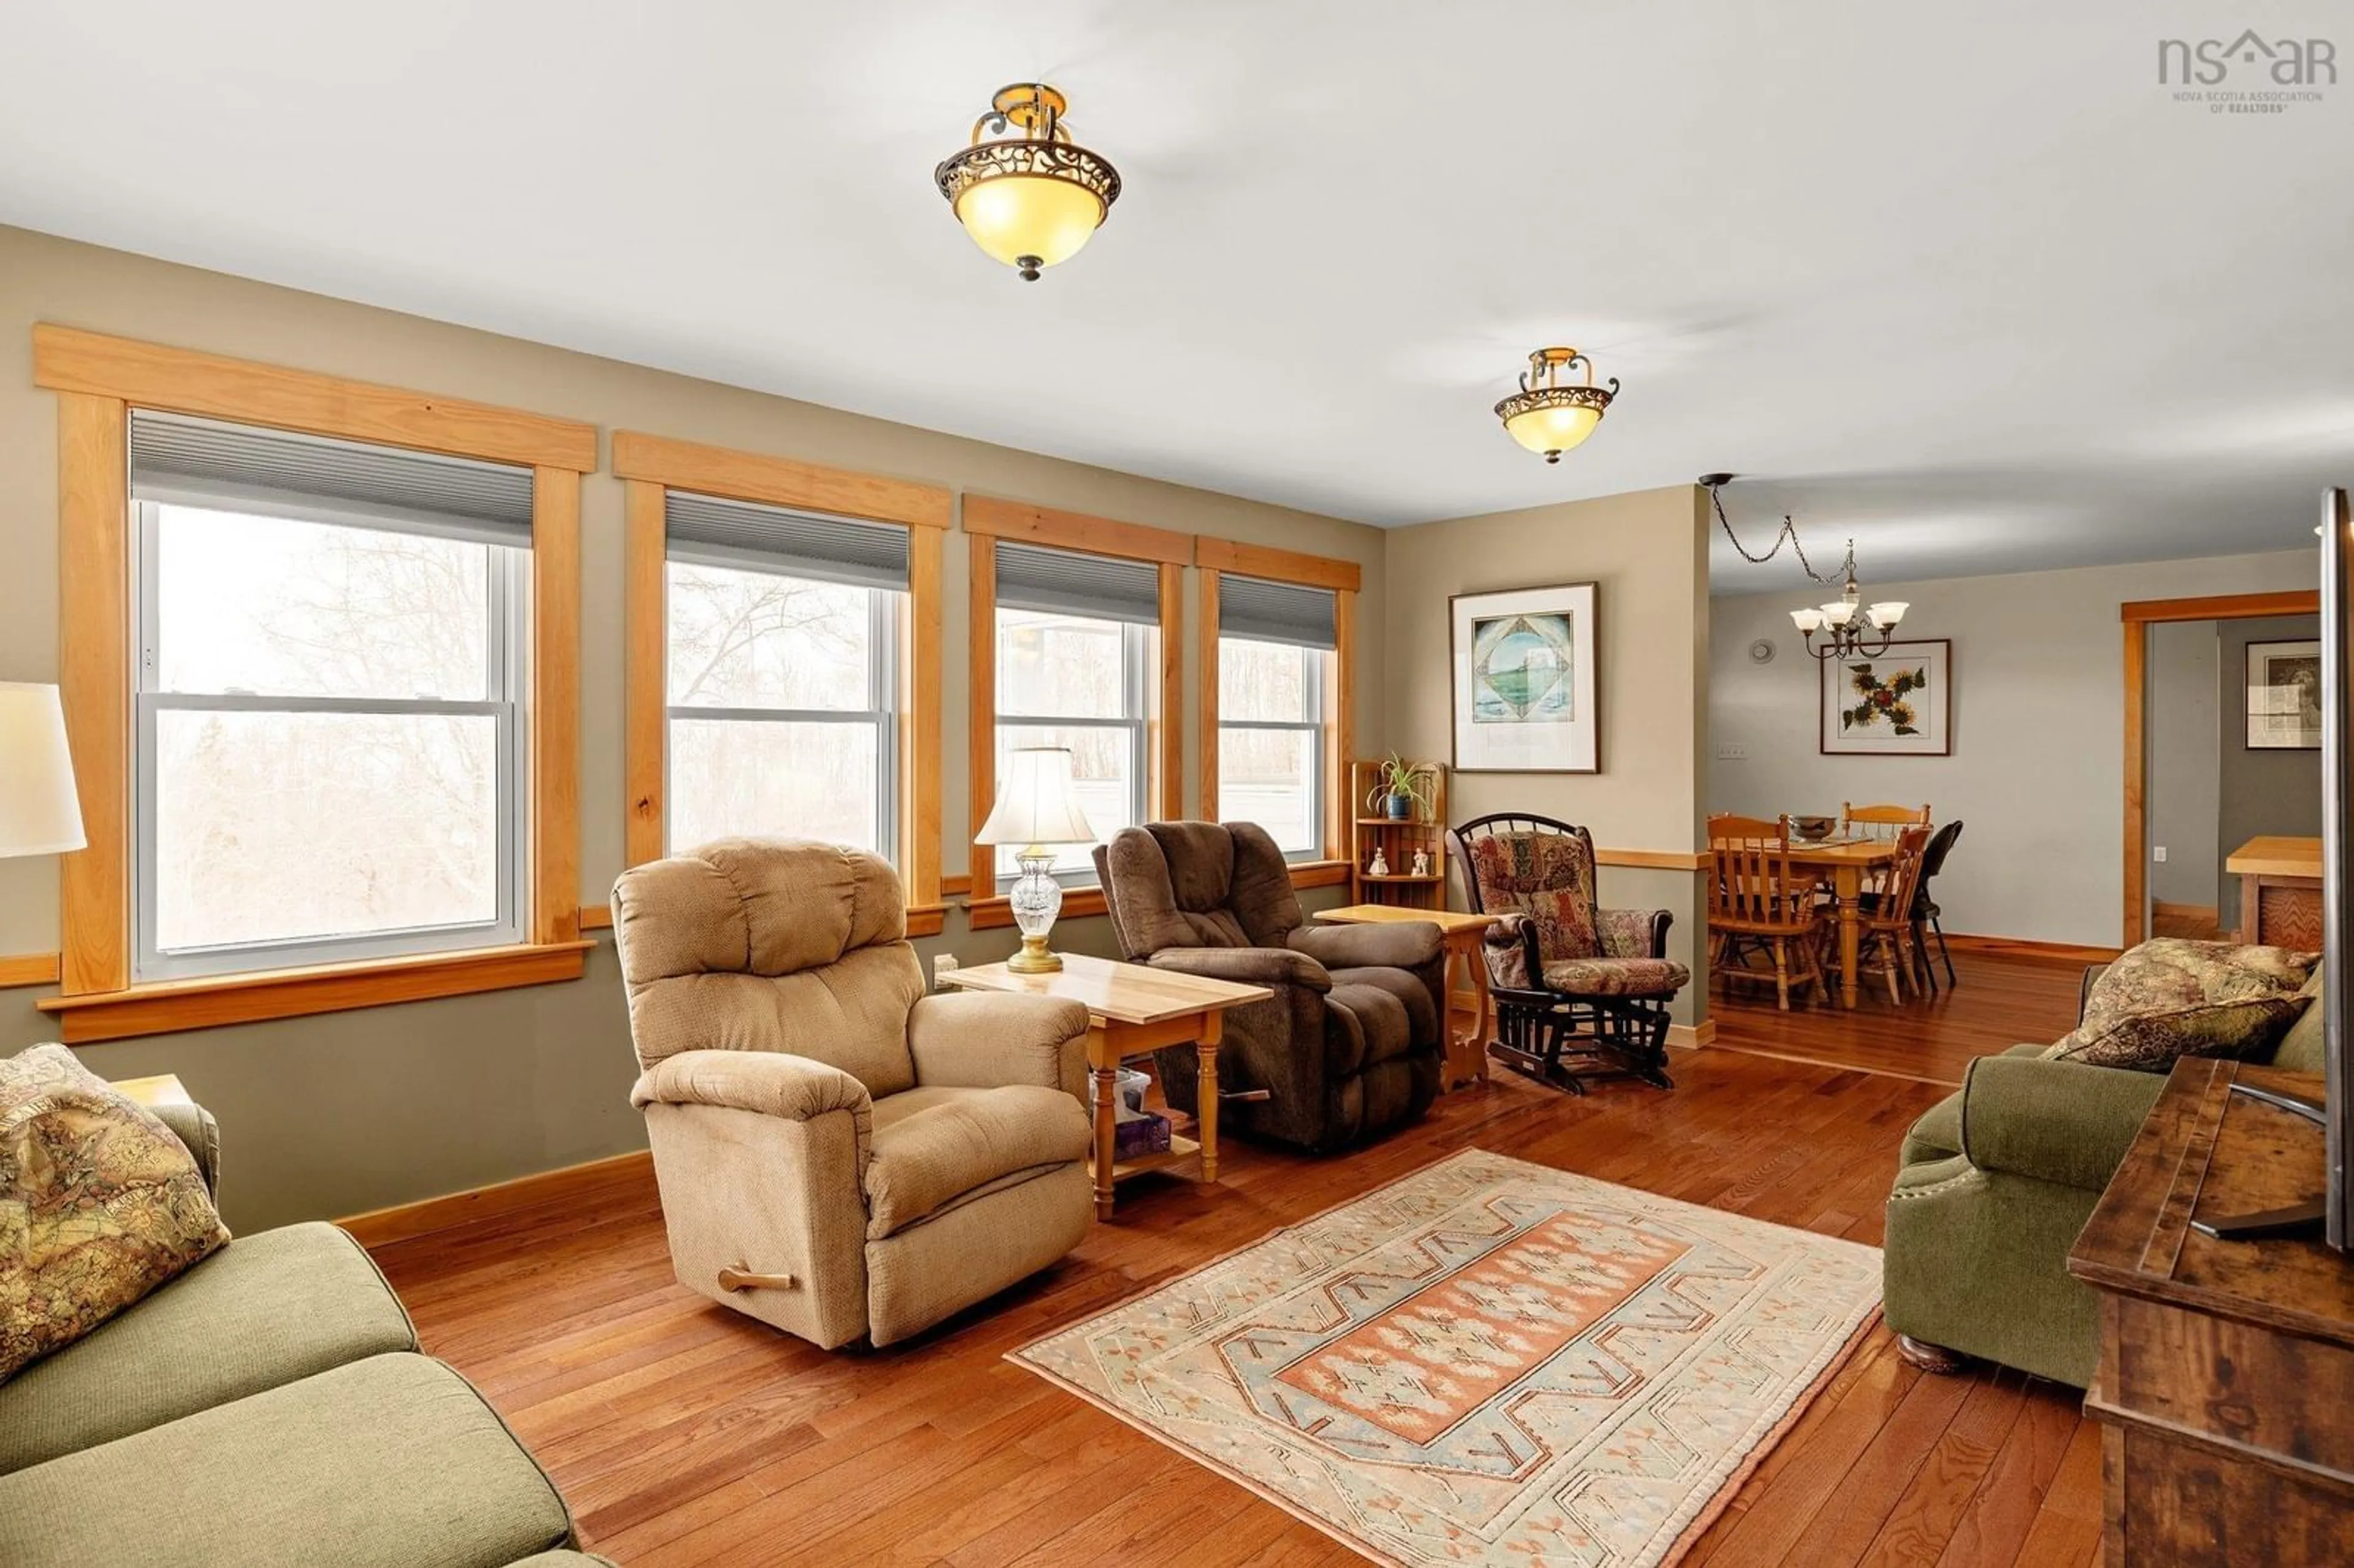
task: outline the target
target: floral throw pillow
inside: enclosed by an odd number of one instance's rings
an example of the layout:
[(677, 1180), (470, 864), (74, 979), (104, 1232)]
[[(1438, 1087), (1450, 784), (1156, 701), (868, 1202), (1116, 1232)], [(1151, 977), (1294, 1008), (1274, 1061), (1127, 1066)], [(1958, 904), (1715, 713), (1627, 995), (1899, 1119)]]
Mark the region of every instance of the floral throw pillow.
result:
[(82, 1066), (62, 1045), (37, 1045), (0, 1063), (0, 1381), (38, 1358), (77, 1340), (212, 1252), (228, 1239), (190, 1152), (168, 1127)]
[(2144, 943), (2115, 960), (2094, 985), (2078, 1028), (2044, 1053), (2047, 1057), (2115, 1067), (2164, 1073), (2181, 1056), (2257, 1058), (2272, 1050), (2310, 1002), (2301, 992), (2320, 956), (2278, 948), (2163, 938)]

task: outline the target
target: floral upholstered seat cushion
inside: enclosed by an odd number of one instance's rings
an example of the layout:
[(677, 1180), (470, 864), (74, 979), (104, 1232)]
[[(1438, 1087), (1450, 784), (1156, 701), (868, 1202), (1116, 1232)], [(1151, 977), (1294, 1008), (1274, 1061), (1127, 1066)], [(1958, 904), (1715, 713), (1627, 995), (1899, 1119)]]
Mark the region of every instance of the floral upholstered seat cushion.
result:
[(1670, 959), (1651, 958), (1593, 958), (1545, 963), (1543, 977), (1546, 989), (1577, 996), (1623, 998), (1670, 996), (1686, 986), (1691, 976), (1686, 967)]
[(63, 1046), (37, 1045), (0, 1063), (0, 1381), (32, 1361), (79, 1339), (229, 1240), (187, 1148), (164, 1123), (86, 1069)]
[(2100, 1065), (2165, 1073), (2180, 1056), (2262, 1057), (2273, 1050), (2310, 1002), (2301, 993), (2320, 955), (2272, 947), (2160, 938), (2141, 944), (2115, 961), (2094, 985), (2078, 1028), (2044, 1053), (2047, 1057)]
[(1539, 949), (1546, 960), (1597, 956), (1603, 949), (1597, 921), (1594, 860), (1589, 841), (1576, 833), (1526, 832), (1490, 834), (1471, 843), (1471, 858), (1483, 908), (1491, 912), (1519, 911), (1537, 922)]

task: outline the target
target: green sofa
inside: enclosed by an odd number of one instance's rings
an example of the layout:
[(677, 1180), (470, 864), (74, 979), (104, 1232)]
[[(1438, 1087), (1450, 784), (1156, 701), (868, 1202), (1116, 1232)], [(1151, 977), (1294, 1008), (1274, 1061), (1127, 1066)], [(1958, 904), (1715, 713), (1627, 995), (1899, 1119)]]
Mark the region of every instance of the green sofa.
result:
[[(2026, 1044), (1969, 1064), (1963, 1088), (1924, 1114), (1906, 1134), (1887, 1213), (1883, 1256), (1885, 1319), (1918, 1363), (1946, 1371), (1937, 1351), (1983, 1359), (2082, 1388), (2094, 1372), (2098, 1340), (2097, 1298), (2065, 1269), (2067, 1254), (2164, 1086), (2165, 1075), (2041, 1059), (2041, 1045)], [(2322, 1069), (2322, 1013), (2309, 1005), (2270, 1058), (2275, 1065), (2318, 1074)], [(2320, 991), (2317, 969), (2306, 994)]]
[[(96, 1330), (0, 1383), (0, 1563), (16, 1568), (138, 1564), (460, 1568), (556, 1567), (603, 1562), (577, 1552), (570, 1514), (554, 1487), (478, 1393), (449, 1366), (421, 1354), (407, 1312), (363, 1248), (336, 1226), (311, 1223), (240, 1237)], [(208, 1187), (217, 1183), (219, 1143), (212, 1117), (189, 1105), (156, 1112), (192, 1150)]]

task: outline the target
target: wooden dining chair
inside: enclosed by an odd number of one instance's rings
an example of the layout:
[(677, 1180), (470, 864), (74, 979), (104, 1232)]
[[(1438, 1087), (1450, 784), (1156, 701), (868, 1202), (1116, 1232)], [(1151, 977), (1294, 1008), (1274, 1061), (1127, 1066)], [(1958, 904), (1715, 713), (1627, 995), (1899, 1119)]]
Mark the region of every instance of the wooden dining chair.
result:
[(1926, 989), (1915, 968), (1916, 944), (1913, 908), (1932, 831), (1925, 824), (1903, 828), (1879, 896), (1868, 901), (1861, 911), (1858, 961), (1860, 972), (1878, 971), (1883, 978), (1892, 1003), (1902, 1005), (1903, 988), (1908, 985), (1918, 995)]
[[(1788, 817), (1775, 821), (1725, 814), (1711, 817), (1707, 824), (1711, 873), (1707, 903), (1712, 971), (1729, 981), (1774, 981), (1779, 1011), (1788, 1012), (1792, 986), (1811, 987), (1818, 999), (1827, 998), (1819, 938), (1822, 920), (1814, 905), (1812, 878), (1790, 864)], [(1771, 971), (1750, 960), (1768, 956), (1773, 963)]]
[(1893, 842), (1905, 828), (1929, 825), (1933, 821), (1931, 807), (1925, 803), (1917, 809), (1897, 804), (1869, 804), (1861, 806), (1843, 801), (1840, 825), (1840, 836)]

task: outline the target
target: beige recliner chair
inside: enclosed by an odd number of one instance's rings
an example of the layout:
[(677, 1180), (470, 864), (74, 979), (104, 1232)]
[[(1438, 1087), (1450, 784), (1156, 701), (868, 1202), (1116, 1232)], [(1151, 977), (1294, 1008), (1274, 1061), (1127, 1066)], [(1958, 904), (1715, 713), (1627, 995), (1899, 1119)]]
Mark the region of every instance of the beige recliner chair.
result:
[(1079, 1003), (1044, 997), (926, 993), (895, 873), (878, 857), (831, 844), (729, 839), (622, 874), (612, 905), (641, 1075), (631, 1097), (645, 1113), (675, 1274), (684, 1286), (828, 1349), (865, 1335), (877, 1346), (903, 1340), (1062, 1257), (1084, 1237), (1092, 1211), (1082, 1046), (1088, 1015)]

